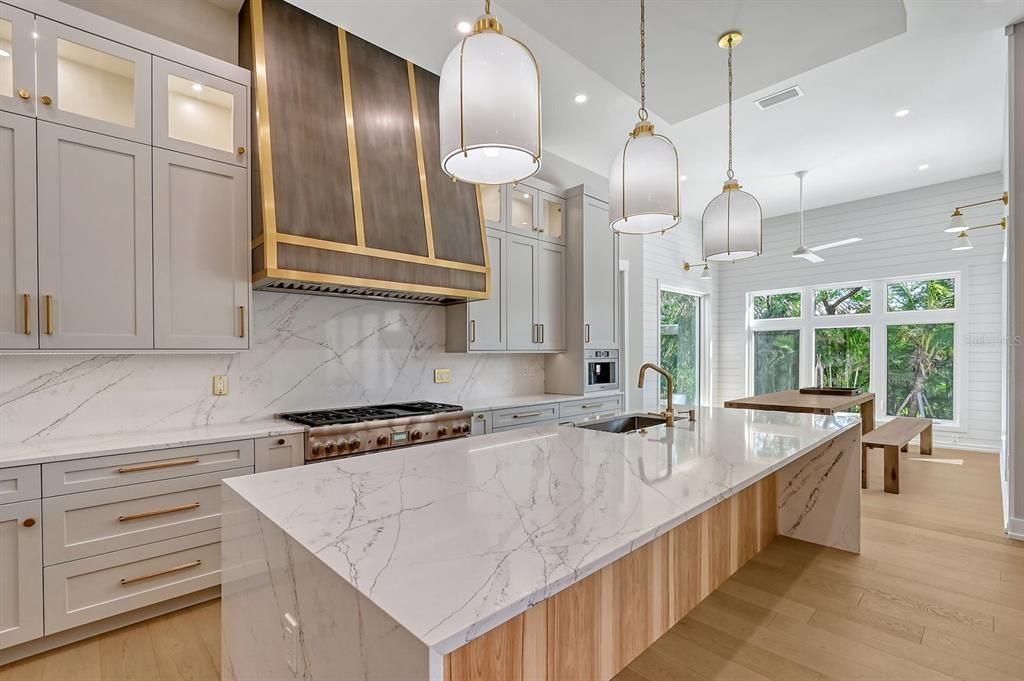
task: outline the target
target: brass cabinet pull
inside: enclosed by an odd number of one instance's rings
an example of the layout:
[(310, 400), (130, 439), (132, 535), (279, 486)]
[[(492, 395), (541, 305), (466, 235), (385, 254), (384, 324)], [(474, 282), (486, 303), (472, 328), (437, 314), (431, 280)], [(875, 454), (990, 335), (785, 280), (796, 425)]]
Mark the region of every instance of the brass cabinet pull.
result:
[(585, 323), (585, 342), (589, 343), (590, 341), (590, 326), (588, 322), (586, 325)]
[(29, 528), (33, 527), (36, 523), (36, 519), (31, 517), (25, 519), (22, 523), (24, 527)]
[(240, 324), (240, 329), (241, 327), (239, 338), (246, 338), (246, 319), (245, 306), (239, 306)]
[(543, 323), (539, 325), (540, 327), (540, 341), (539, 341), (542, 345), (545, 341), (545, 326)]
[(53, 335), (53, 295), (46, 295), (45, 298), (46, 333), (48, 335)]
[(31, 294), (23, 294), (23, 307), (24, 335), (32, 335), (31, 316)]
[(543, 415), (543, 412), (530, 412), (532, 413), (519, 414), (515, 414), (511, 417), (514, 419), (534, 417)]
[(123, 522), (136, 520), (178, 512), (195, 509), (200, 507), (200, 502), (194, 502), (177, 506), (156, 510), (141, 512), (133, 514), (118, 516), (118, 521)]
[(470, 324), (470, 342), (475, 344), (476, 340), (476, 321), (471, 319)]
[(21, 99), (26, 100), (30, 99), (31, 93), (23, 88), (18, 90), (18, 95)]
[(282, 446), (286, 444), (286, 440), (284, 438), (280, 438), (277, 440), (277, 444), (280, 446)]
[(150, 573), (130, 578), (122, 578), (119, 583), (123, 586), (184, 570), (200, 566), (203, 562), (198, 559), (187, 563), (160, 571)]
[(246, 152), (246, 148), (243, 146), (239, 146), (237, 149), (237, 153), (240, 155), (244, 155)]
[(486, 415), (484, 413), (480, 413), (475, 415), (476, 420), (484, 420), (486, 419)]
[(586, 404), (580, 405), (580, 408), (583, 409), (599, 408), (604, 406), (604, 403), (599, 403), (595, 404)]
[(48, 106), (51, 105), (53, 101), (51, 97), (45, 95), (40, 97), (40, 100), (43, 104)]
[(145, 471), (194, 464), (199, 463), (199, 457), (194, 458), (165, 461), (129, 466), (118, 468), (117, 472), (121, 474)]

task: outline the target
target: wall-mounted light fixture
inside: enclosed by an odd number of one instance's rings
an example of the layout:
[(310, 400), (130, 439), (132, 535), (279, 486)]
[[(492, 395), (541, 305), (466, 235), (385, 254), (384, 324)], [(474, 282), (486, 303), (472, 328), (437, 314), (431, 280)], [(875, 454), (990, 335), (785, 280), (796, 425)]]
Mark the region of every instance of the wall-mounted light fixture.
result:
[(999, 227), (1005, 231), (1007, 227), (1007, 218), (1002, 218), (999, 222), (971, 227), (965, 227), (959, 232), (952, 250), (956, 251), (971, 250), (973, 247), (967, 232), (993, 227)]
[[(1005, 191), (1000, 197), (993, 199), (955, 207), (950, 219), (949, 225), (945, 230), (946, 233), (954, 233), (958, 234), (968, 229), (975, 229), (968, 227), (966, 220), (961, 211), (968, 208), (1000, 202), (1007, 206), (1009, 201), (1009, 195)], [(996, 222), (995, 224), (986, 226), (995, 226)]]
[(695, 263), (683, 262), (683, 270), (689, 272), (692, 268), (699, 267), (703, 267), (700, 277), (700, 279), (709, 280), (713, 277), (712, 276), (707, 262)]

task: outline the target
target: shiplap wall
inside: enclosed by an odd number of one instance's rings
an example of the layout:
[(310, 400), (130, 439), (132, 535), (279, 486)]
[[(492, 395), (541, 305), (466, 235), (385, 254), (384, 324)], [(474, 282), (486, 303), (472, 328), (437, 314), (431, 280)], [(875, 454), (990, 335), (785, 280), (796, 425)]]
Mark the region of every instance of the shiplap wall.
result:
[[(701, 271), (698, 267), (688, 272), (683, 270), (684, 261), (697, 262), (701, 260), (701, 229), (699, 221), (685, 219), (680, 225), (663, 235), (643, 237), (644, 257), (644, 287), (643, 294), (644, 354), (645, 361), (659, 363), (659, 286), (669, 286), (704, 294), (712, 294), (707, 300), (707, 316), (711, 321), (710, 333), (712, 349), (716, 346), (714, 336), (714, 293), (716, 280), (703, 280), (699, 278)], [(658, 411), (656, 382), (652, 374), (644, 390), (644, 408), (649, 411)], [(706, 365), (713, 376), (713, 353)], [(636, 376), (625, 376), (626, 383), (636, 382)], [(623, 236), (619, 239), (640, 238)]]
[[(955, 235), (943, 234), (954, 206), (995, 198), (1004, 190), (1000, 172), (813, 210), (805, 213), (806, 244), (810, 246), (853, 236), (863, 237), (862, 242), (820, 253), (827, 261), (816, 265), (790, 256), (798, 242), (798, 216), (793, 214), (764, 221), (764, 254), (759, 258), (716, 268), (713, 314), (715, 346), (713, 405), (744, 395), (747, 351), (746, 294), (753, 291), (932, 273), (959, 271), (966, 289), (967, 333), (997, 337), (1002, 329), (1001, 265), (1004, 251), (1004, 234), (996, 228), (972, 233), (973, 251), (951, 252)], [(1001, 436), (1001, 348), (1000, 344), (966, 344), (962, 356), (967, 358), (966, 429), (961, 432), (936, 432), (936, 441), (998, 452)], [(970, 225), (996, 222), (1004, 214), (1001, 203), (965, 211)], [(813, 195), (813, 172), (805, 182), (807, 196)]]

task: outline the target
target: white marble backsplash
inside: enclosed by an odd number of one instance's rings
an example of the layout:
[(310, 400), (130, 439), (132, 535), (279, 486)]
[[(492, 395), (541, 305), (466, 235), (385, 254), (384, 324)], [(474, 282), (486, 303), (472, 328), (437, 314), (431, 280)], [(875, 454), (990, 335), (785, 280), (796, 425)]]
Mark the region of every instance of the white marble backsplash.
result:
[[(457, 403), (544, 392), (544, 356), (445, 354), (445, 311), (443, 307), (370, 300), (255, 292), (251, 351), (232, 354), (124, 354), (0, 355), (0, 442), (20, 442), (152, 429), (169, 429), (245, 421), (284, 411), (419, 399)], [(215, 398), (211, 393), (212, 375), (229, 375), (229, 395)], [(434, 368), (452, 368), (451, 384), (433, 384)]]

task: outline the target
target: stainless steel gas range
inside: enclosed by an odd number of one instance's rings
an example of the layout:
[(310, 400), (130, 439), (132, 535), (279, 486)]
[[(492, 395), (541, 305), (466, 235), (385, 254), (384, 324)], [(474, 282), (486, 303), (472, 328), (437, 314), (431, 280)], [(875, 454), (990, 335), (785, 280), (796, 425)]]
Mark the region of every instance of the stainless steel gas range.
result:
[(281, 413), (279, 417), (306, 426), (305, 463), (334, 458), (358, 455), (384, 450), (468, 436), (471, 431), (472, 412), (463, 410), (460, 406), (428, 402), (409, 402), (402, 403), (335, 409)]

